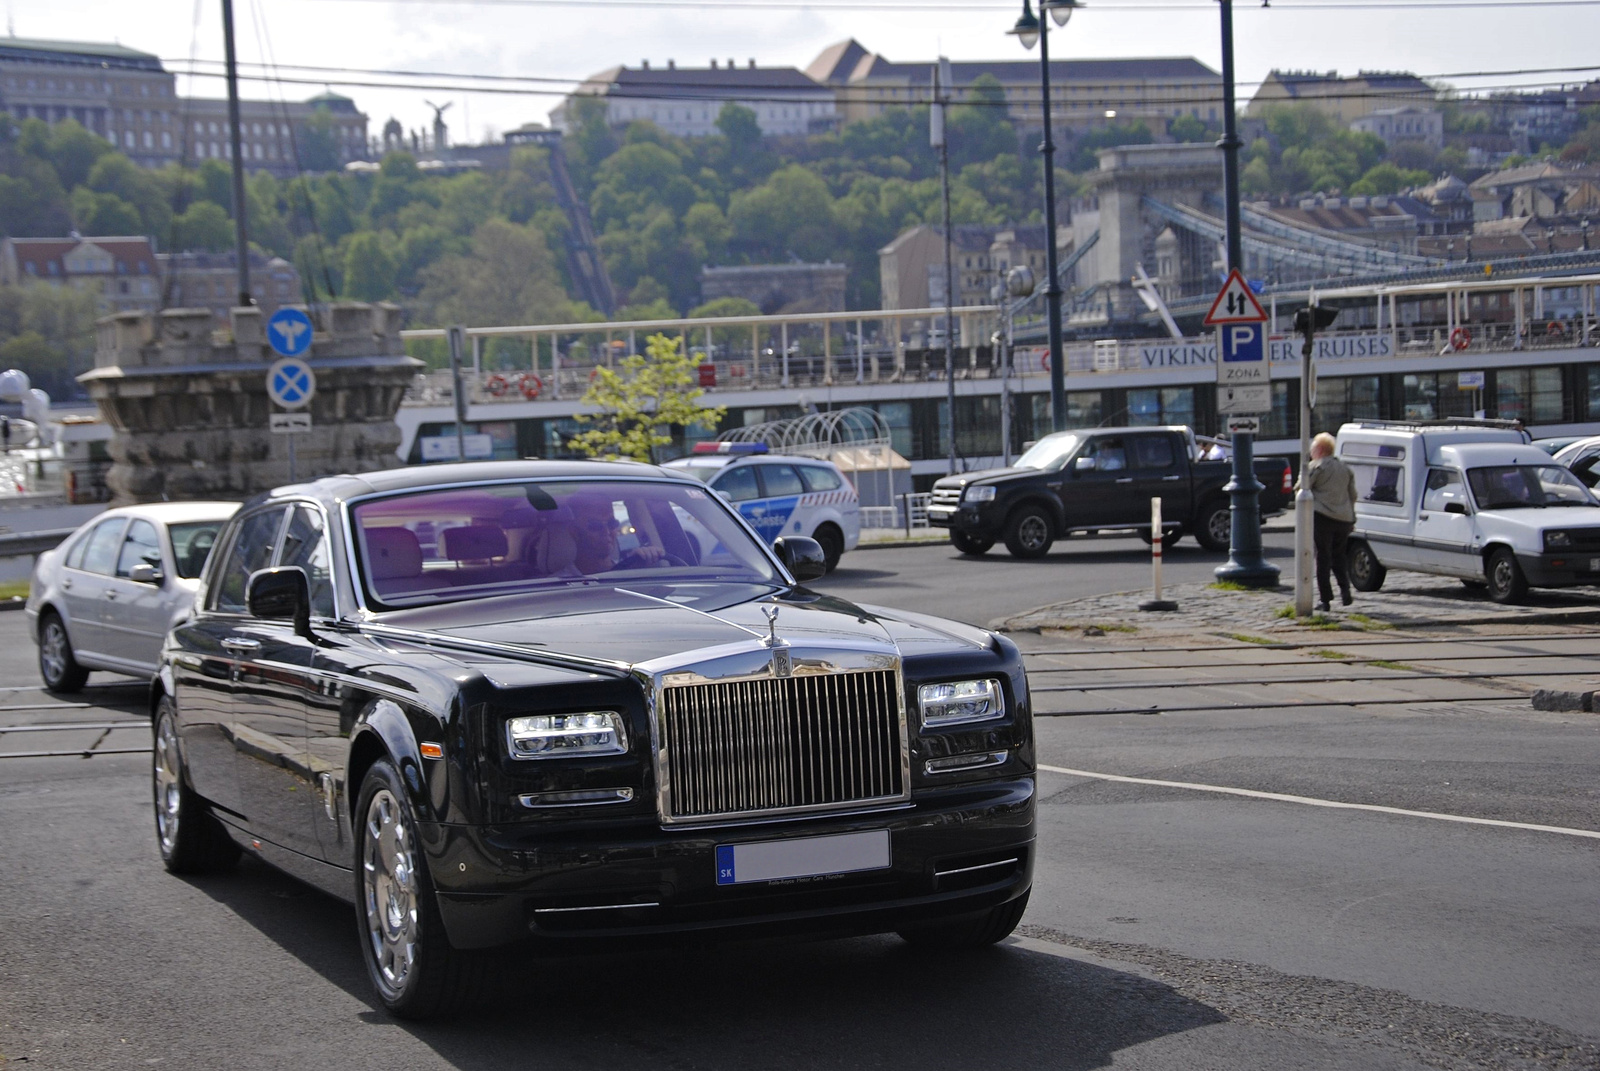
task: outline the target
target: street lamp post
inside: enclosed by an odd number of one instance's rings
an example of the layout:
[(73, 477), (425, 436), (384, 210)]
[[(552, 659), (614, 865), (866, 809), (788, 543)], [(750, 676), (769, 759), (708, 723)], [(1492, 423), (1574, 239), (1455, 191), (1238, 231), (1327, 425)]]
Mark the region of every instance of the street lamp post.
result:
[(1046, 250), (1045, 296), (1047, 311), (1049, 355), (1050, 359), (1051, 407), (1053, 431), (1066, 430), (1066, 413), (1062, 343), (1061, 290), (1058, 274), (1054, 172), (1053, 160), (1055, 148), (1052, 136), (1049, 51), (1049, 22), (1053, 20), (1057, 26), (1064, 27), (1074, 11), (1083, 6), (1078, 0), (1039, 0), (1041, 10), (1051, 17), (1043, 20), (1034, 16), (1030, 0), (1023, 0), (1022, 14), (1009, 33), (1017, 37), (1025, 49), (1032, 49), (1036, 43), (1040, 46), (1043, 135), (1040, 151), (1044, 159)]

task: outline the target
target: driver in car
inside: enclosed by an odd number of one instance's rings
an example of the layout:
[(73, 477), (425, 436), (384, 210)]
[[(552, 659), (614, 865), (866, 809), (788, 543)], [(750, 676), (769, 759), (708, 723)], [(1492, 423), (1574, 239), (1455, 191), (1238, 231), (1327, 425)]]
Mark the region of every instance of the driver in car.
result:
[(569, 503), (577, 528), (575, 567), (587, 575), (621, 569), (635, 569), (654, 565), (664, 558), (664, 549), (644, 543), (625, 553), (620, 549), (618, 538), (619, 527), (611, 501), (591, 496), (575, 496)]

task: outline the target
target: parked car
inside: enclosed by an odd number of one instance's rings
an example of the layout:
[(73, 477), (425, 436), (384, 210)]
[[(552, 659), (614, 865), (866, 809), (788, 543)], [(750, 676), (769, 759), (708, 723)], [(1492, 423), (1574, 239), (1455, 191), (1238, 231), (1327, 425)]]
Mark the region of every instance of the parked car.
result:
[(1569, 469), (1588, 487), (1593, 489), (1600, 484), (1600, 436), (1593, 436), (1577, 440), (1563, 448), (1554, 455), (1554, 460)]
[[(1189, 531), (1206, 550), (1227, 550), (1231, 539), (1231, 501), (1224, 488), (1232, 476), (1230, 460), (1200, 460), (1216, 441), (1201, 447), (1187, 426), (1106, 428), (1054, 433), (1039, 440), (1010, 467), (948, 476), (935, 482), (928, 509), (930, 524), (950, 529), (952, 544), (964, 554), (981, 555), (1001, 540), (1015, 558), (1042, 558), (1056, 540), (1078, 531), (1133, 529), (1150, 541), (1150, 500), (1162, 499), (1163, 546), (1170, 546)], [(1281, 512), (1293, 498), (1289, 463), (1280, 457), (1255, 459), (1253, 468), (1262, 486), (1258, 504), (1263, 517)]]
[(1501, 603), (1521, 602), (1529, 587), (1560, 587), (1600, 583), (1600, 502), (1570, 471), (1530, 442), (1520, 427), (1397, 424), (1375, 421), (1347, 424), (1338, 433), (1337, 454), (1354, 472), (1358, 496), (1356, 526), (1349, 545), (1351, 582), (1359, 591), (1378, 591), (1391, 568), (1456, 577)]
[(162, 641), (171, 626), (189, 612), (199, 577), (218, 530), (239, 505), (226, 502), (157, 503), (109, 510), (84, 524), (58, 547), (37, 557), (26, 605), (30, 634), (37, 645), (40, 674), (48, 690), (63, 694), (80, 691), (90, 672), (98, 669), (148, 678), (156, 672)]
[[(680, 470), (598, 461), (442, 465), (327, 478), (250, 500), (223, 531), (190, 616), (169, 634), (152, 700), (157, 831), (164, 865), (178, 874), (229, 866), (242, 849), (355, 904), (363, 961), (380, 1000), (397, 1016), (426, 1016), (472, 999), (486, 948), (533, 940), (571, 949), (606, 938), (672, 935), (893, 932), (935, 947), (997, 942), (1022, 917), (1031, 884), (1035, 830), (1034, 749), (1028, 686), (1019, 651), (1007, 638), (961, 624), (819, 596), (801, 585), (824, 571), (822, 548), (804, 535), (759, 540), (726, 501)], [(719, 541), (705, 557), (684, 531), (692, 523)]]
[(1572, 444), (1580, 441), (1587, 437), (1581, 436), (1568, 435), (1564, 436), (1544, 438), (1533, 440), (1532, 445), (1553, 456)]
[(771, 454), (765, 443), (708, 442), (697, 444), (691, 456), (668, 462), (666, 468), (682, 471), (703, 481), (736, 506), (740, 514), (769, 543), (784, 535), (805, 535), (821, 544), (829, 573), (835, 569), (843, 553), (857, 547), (861, 530), (858, 493), (842, 471), (830, 461), (806, 457)]

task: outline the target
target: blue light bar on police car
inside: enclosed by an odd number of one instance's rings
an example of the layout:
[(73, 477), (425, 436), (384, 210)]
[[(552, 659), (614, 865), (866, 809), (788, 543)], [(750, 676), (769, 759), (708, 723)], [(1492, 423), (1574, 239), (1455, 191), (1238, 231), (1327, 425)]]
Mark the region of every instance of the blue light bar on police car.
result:
[(759, 442), (733, 442), (707, 441), (694, 444), (693, 453), (698, 455), (719, 454), (760, 454), (769, 452), (768, 444)]

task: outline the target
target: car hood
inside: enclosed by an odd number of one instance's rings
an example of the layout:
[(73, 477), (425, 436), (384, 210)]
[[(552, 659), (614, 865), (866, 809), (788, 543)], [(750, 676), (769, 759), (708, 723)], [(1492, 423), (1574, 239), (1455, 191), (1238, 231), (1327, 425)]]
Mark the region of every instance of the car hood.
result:
[(1600, 527), (1600, 507), (1578, 506), (1562, 506), (1558, 507), (1526, 507), (1479, 510), (1479, 516), (1484, 524), (1500, 523), (1518, 528), (1537, 529), (1556, 529)]
[(1039, 469), (1010, 467), (970, 472), (945, 477), (935, 482), (935, 488), (962, 488), (971, 484), (987, 483), (1011, 477), (1024, 476), (1037, 476), (1043, 474)]
[(449, 645), (482, 646), (504, 655), (521, 649), (538, 660), (570, 658), (633, 665), (686, 655), (698, 650), (765, 638), (770, 634), (765, 609), (777, 605), (776, 636), (796, 646), (881, 644), (902, 654), (950, 648), (953, 643), (982, 648), (990, 644), (988, 633), (962, 624), (856, 604), (801, 588), (776, 591), (764, 586), (740, 584), (657, 584), (610, 587), (590, 587), (479, 600), (385, 613), (376, 623), (410, 632), (434, 635)]

